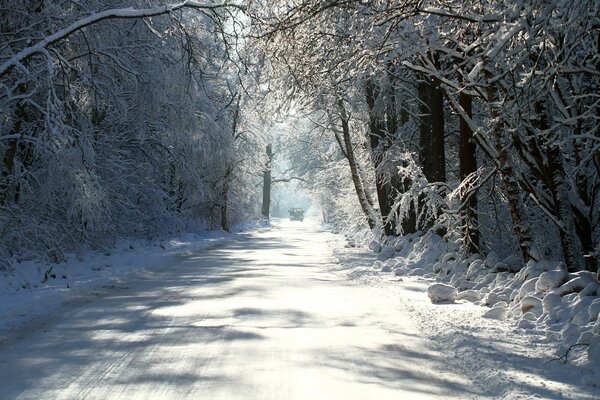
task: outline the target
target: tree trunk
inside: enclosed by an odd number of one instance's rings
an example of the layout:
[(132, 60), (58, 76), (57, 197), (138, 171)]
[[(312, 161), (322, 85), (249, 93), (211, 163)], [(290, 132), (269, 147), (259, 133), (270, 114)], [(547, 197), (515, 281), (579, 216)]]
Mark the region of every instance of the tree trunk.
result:
[[(533, 238), (530, 227), (526, 220), (524, 208), (520, 195), (520, 188), (509, 158), (507, 145), (504, 141), (504, 137), (500, 120), (500, 115), (495, 105), (497, 98), (495, 87), (489, 84), (486, 89), (488, 100), (490, 104), (490, 116), (493, 121), (492, 133), (497, 154), (497, 167), (502, 179), (503, 187), (507, 197), (507, 201), (513, 224), (513, 228), (525, 263), (536, 258), (532, 256)], [(491, 74), (489, 70), (485, 70), (486, 79), (491, 81)]]
[(263, 188), (262, 211), (262, 216), (268, 220), (270, 212), (270, 204), (271, 182), (271, 170), (273, 157), (272, 150), (272, 146), (270, 143), (266, 148), (267, 159), (267, 163), (263, 172)]
[(229, 181), (232, 170), (231, 166), (228, 166), (225, 173), (224, 182), (224, 186), (222, 192), (222, 201), (220, 207), (220, 224), (222, 229), (227, 232), (230, 232), (229, 217), (228, 201), (229, 189)]
[(380, 91), (370, 77), (365, 83), (365, 90), (366, 98), (369, 114), (369, 129), (370, 131), (368, 136), (371, 149), (371, 153), (376, 175), (376, 179), (375, 183), (379, 207), (383, 223), (383, 228), (386, 235), (395, 235), (395, 228), (392, 213), (392, 206), (394, 202), (394, 191), (391, 185), (392, 176), (386, 171), (381, 171), (382, 161), (390, 144), (390, 139), (386, 129), (386, 122), (383, 117), (383, 113), (377, 113), (375, 107), (375, 103), (380, 94)]
[[(230, 232), (229, 217), (229, 209), (228, 205), (229, 195), (229, 185), (234, 168), (233, 164), (231, 161), (225, 170), (224, 179), (224, 185), (222, 193), (222, 203), (220, 209), (221, 213), (220, 217), (221, 223), (221, 227), (225, 232)], [(234, 141), (238, 138), (237, 129), (238, 122), (239, 118), (241, 96), (238, 93), (237, 99), (233, 113), (231, 134)]]
[[(461, 194), (461, 211), (463, 222), (463, 232), (465, 247), (468, 253), (471, 254), (478, 252), (480, 235), (477, 226), (477, 199), (476, 192), (466, 191)], [(469, 175), (477, 170), (476, 147), (473, 138), (473, 133), (468, 124), (463, 118), (460, 118), (459, 127), (460, 132), (459, 155), (459, 176), (461, 181), (464, 181)], [(461, 91), (459, 101), (460, 105), (470, 119), (472, 116), (472, 100), (471, 96)]]
[[(445, 182), (445, 160), (444, 137), (444, 124), (443, 93), (438, 84), (426, 76), (422, 76), (419, 81), (417, 89), (419, 100), (419, 112), (421, 121), (419, 129), (419, 159), (424, 176), (429, 183)], [(430, 229), (435, 221), (435, 217), (425, 220), (417, 222), (417, 228), (423, 230)], [(419, 208), (422, 209), (426, 206), (424, 196), (420, 196), (419, 200)]]
[(355, 190), (357, 194), (360, 206), (367, 220), (368, 224), (371, 229), (374, 229), (376, 225), (376, 219), (373, 212), (368, 195), (365, 190), (359, 174), (358, 165), (355, 158), (350, 135), (349, 120), (342, 100), (340, 99), (337, 104), (341, 119), (343, 137), (344, 153), (348, 161)]
[[(20, 153), (19, 148), (25, 146), (24, 152), (28, 161), (22, 159), (23, 165), (31, 163), (31, 155), (27, 156), (30, 152), (30, 144), (21, 144), (17, 138), (9, 141), (8, 146), (3, 157), (0, 175), (0, 205), (4, 205), (8, 203), (10, 198), (17, 202), (19, 198), (20, 190), (19, 186), (11, 182), (14, 171), (15, 161)], [(27, 113), (24, 105), (21, 101), (17, 106), (15, 114), (16, 120), (13, 128), (11, 134), (20, 134), (23, 122), (27, 120)], [(18, 93), (25, 93), (26, 89), (26, 85), (20, 85), (18, 89)]]
[(8, 143), (8, 147), (3, 158), (2, 169), (0, 176), (0, 206), (6, 204), (9, 196), (10, 188), (11, 184), (10, 181), (13, 170), (14, 161), (17, 151), (18, 140), (12, 140)]
[[(543, 171), (543, 179), (550, 190), (553, 202), (553, 213), (557, 220), (564, 262), (569, 271), (579, 271), (585, 269), (582, 245), (577, 234), (571, 201), (570, 190), (567, 175), (564, 168), (563, 156), (557, 138), (547, 138), (543, 141), (548, 143), (544, 148), (545, 156), (541, 157), (543, 161), (540, 167)], [(539, 132), (533, 132), (536, 136), (549, 130), (548, 114), (544, 102), (540, 100), (533, 104), (538, 117), (531, 120)], [(536, 145), (531, 147), (540, 152)]]
[(438, 84), (427, 77), (423, 76), (418, 85), (418, 93), (420, 101), (420, 114), (421, 120), (419, 141), (420, 149), (420, 159), (425, 177), (430, 183), (439, 182), (445, 182), (445, 157), (443, 93)]
[(555, 143), (548, 149), (547, 153), (549, 170), (552, 176), (552, 192), (554, 203), (555, 211), (560, 223), (559, 230), (564, 261), (569, 271), (577, 271), (584, 270), (585, 266), (582, 247), (575, 226), (575, 222), (572, 211), (571, 203), (569, 199), (569, 187), (563, 163), (562, 156), (559, 146)]

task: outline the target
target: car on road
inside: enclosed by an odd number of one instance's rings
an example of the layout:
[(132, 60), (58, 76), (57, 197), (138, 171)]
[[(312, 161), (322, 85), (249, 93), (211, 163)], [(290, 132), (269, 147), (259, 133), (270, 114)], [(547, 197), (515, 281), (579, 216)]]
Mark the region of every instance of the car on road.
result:
[(292, 208), (289, 210), (290, 220), (291, 221), (303, 221), (304, 217), (304, 210), (301, 208)]

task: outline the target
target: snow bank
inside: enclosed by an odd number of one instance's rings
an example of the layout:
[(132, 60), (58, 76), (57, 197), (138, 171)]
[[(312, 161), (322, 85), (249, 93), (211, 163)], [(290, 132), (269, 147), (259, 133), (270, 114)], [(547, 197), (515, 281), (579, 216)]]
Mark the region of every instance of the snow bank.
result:
[[(373, 268), (381, 274), (391, 273), (395, 276), (417, 276), (434, 281), (427, 289), (427, 293), (433, 303), (463, 301), (469, 301), (487, 308), (481, 315), (486, 318), (506, 321), (517, 329), (541, 332), (550, 340), (555, 340), (557, 351), (555, 357), (562, 357), (569, 350), (568, 362), (588, 367), (600, 375), (600, 285), (594, 273), (586, 272), (568, 273), (562, 263), (547, 260), (531, 261), (524, 266), (515, 255), (503, 258), (492, 252), (486, 258), (476, 255), (465, 258), (460, 254), (460, 243), (446, 240), (433, 233), (428, 233), (422, 236), (410, 235), (383, 245), (372, 242), (369, 247), (379, 253)], [(387, 258), (380, 257), (383, 252)]]
[(261, 231), (272, 228), (270, 222), (264, 218), (258, 220), (241, 222), (235, 225), (230, 231), (234, 233), (239, 233), (251, 231)]
[(64, 303), (78, 296), (83, 296), (113, 288), (123, 287), (128, 277), (147, 274), (151, 270), (168, 264), (178, 258), (189, 256), (200, 250), (217, 245), (232, 236), (221, 231), (216, 232), (188, 233), (171, 239), (152, 242), (140, 240), (118, 242), (112, 249), (105, 251), (90, 251), (78, 255), (72, 254), (66, 256), (66, 261), (58, 264), (50, 264), (35, 262), (23, 262), (13, 264), (10, 269), (0, 270), (0, 342), (11, 339), (11, 332), (20, 327), (28, 326), (35, 320), (39, 325)]

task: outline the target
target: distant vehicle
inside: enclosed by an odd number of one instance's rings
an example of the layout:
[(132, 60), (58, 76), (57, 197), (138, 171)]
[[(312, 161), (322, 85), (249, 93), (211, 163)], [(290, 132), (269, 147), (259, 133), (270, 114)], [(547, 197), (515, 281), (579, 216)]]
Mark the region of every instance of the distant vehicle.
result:
[(289, 210), (290, 217), (290, 221), (303, 221), (304, 217), (304, 210), (301, 208), (293, 208)]

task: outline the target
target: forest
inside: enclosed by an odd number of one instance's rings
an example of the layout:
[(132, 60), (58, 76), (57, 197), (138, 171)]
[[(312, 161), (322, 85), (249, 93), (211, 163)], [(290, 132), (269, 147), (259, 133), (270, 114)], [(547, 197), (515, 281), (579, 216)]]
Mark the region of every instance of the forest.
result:
[(109, 250), (120, 238), (156, 239), (186, 231), (216, 229), (230, 231), (237, 223), (270, 218), (271, 191), (290, 183), (307, 194), (325, 226), (381, 253), (403, 241), (435, 236), (455, 245), (453, 257), (474, 277), (474, 268), (490, 269), (489, 259), (503, 261), (490, 265), (494, 273), (531, 278), (523, 269), (537, 265), (538, 273), (559, 271), (549, 290), (571, 282), (560, 296), (574, 293), (600, 296), (600, 4), (597, 0), (481, 0), (276, 0), (186, 1), (143, 0), (0, 0), (0, 271), (9, 274), (29, 259), (54, 264), (81, 250)]
[[(132, 2), (131, 9), (119, 9), (120, 2), (3, 1), (2, 14), (0, 153), (3, 159), (0, 189), (2, 259), (29, 252), (58, 261), (64, 248), (108, 246), (115, 237), (159, 235), (192, 224), (228, 229), (232, 222), (257, 217), (262, 172), (270, 166), (264, 148), (275, 139), (293, 165), (289, 172), (305, 178), (328, 222), (355, 229), (367, 226), (383, 237), (433, 230), (444, 235), (461, 235), (465, 254), (511, 248), (526, 262), (543, 258), (562, 259), (569, 271), (598, 271), (599, 243), (600, 100), (599, 95), (600, 43), (597, 1), (482, 2), (476, 6), (457, 1), (338, 1), (252, 2), (228, 5), (188, 2), (167, 6), (151, 1)], [(273, 131), (274, 119), (295, 108), (295, 136)], [(273, 110), (269, 115), (257, 113), (258, 108)]]

